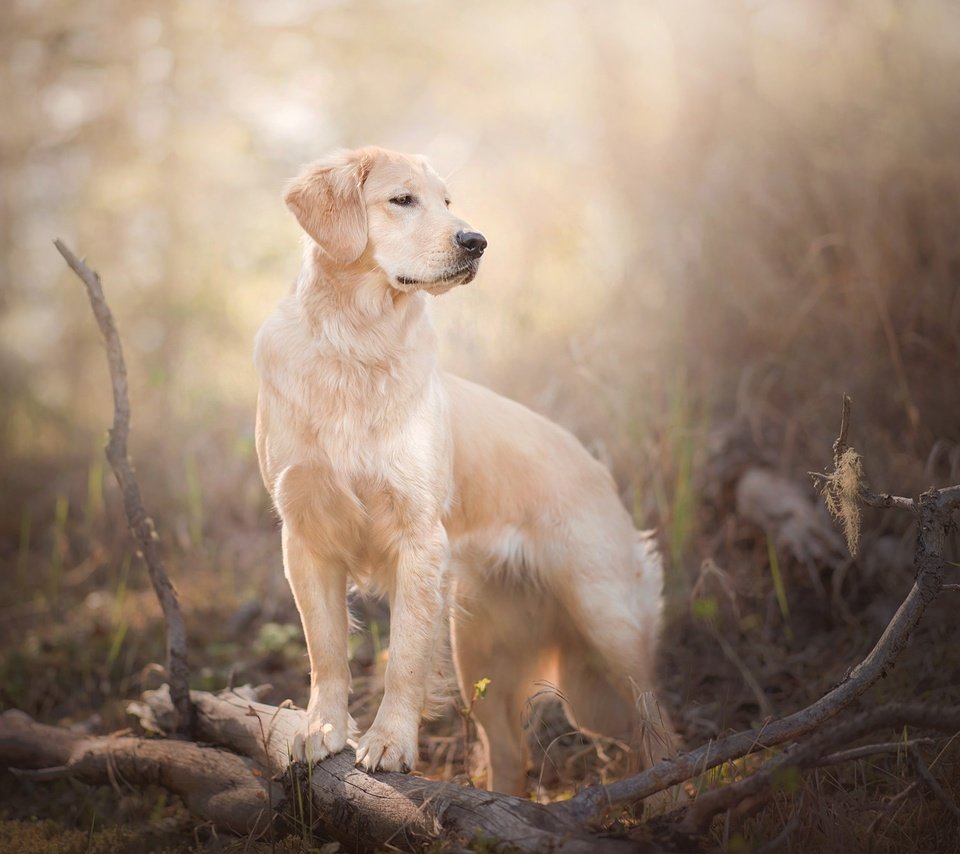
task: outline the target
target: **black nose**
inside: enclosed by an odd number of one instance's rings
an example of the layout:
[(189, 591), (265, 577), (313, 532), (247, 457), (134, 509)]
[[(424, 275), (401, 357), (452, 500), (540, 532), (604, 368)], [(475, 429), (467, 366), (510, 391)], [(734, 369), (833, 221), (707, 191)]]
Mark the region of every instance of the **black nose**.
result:
[(476, 257), (480, 257), (483, 253), (487, 245), (487, 241), (481, 233), (469, 231), (461, 231), (456, 234), (456, 243), (472, 256)]

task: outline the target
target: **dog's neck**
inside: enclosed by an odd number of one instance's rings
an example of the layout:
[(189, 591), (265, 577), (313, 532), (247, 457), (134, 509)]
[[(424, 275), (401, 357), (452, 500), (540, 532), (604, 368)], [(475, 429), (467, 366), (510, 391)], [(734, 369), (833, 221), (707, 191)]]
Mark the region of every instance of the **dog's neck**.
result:
[(303, 262), (295, 290), (297, 300), (316, 343), (334, 357), (376, 362), (391, 361), (391, 352), (403, 348), (412, 334), (419, 339), (418, 349), (423, 349), (423, 335), (435, 336), (422, 292), (401, 292), (390, 286), (386, 275), (361, 261), (345, 268), (335, 262), (312, 240), (305, 247)]

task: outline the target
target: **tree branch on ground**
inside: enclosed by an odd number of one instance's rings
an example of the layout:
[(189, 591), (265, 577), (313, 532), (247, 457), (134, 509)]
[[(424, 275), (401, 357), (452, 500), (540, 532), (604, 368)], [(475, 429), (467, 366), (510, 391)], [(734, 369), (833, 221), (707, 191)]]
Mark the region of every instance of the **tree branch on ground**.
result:
[(267, 780), (253, 760), (219, 749), (177, 739), (146, 739), (128, 736), (92, 736), (34, 722), (29, 716), (16, 710), (9, 710), (0, 715), (0, 763), (15, 769), (20, 775), (36, 780), (49, 780), (69, 777), (96, 784), (159, 785), (180, 796), (191, 812), (225, 830), (242, 835), (260, 835), (266, 831), (272, 818), (271, 806), (283, 801), (283, 789)]
[[(680, 756), (659, 763), (642, 773), (615, 783), (587, 788), (568, 801), (555, 804), (552, 808), (579, 824), (599, 821), (608, 810), (637, 802), (667, 788), (681, 783), (717, 766), (761, 750), (789, 742), (816, 730), (859, 698), (892, 667), (926, 609), (942, 590), (944, 583), (944, 535), (953, 511), (960, 507), (960, 486), (930, 490), (915, 500), (872, 493), (861, 484), (859, 493), (862, 501), (873, 506), (892, 507), (909, 510), (917, 516), (918, 528), (914, 558), (915, 582), (870, 653), (835, 686), (817, 701), (803, 709), (755, 728), (718, 739)], [(840, 434), (834, 445), (834, 472), (814, 476), (830, 484), (851, 448), (846, 439), (850, 421), (850, 398), (845, 396)]]
[[(935, 730), (951, 734), (960, 731), (960, 707), (937, 708), (918, 704), (898, 704), (894, 703), (876, 708), (840, 722), (770, 760), (748, 777), (701, 794), (686, 812), (682, 825), (689, 831), (704, 831), (714, 816), (741, 803), (746, 807), (738, 817), (758, 807), (780, 787), (789, 783), (791, 769), (799, 770), (822, 765), (822, 758), (838, 745), (846, 744), (880, 729), (900, 728), (907, 726)], [(903, 745), (902, 749), (910, 756), (915, 755), (916, 748)]]

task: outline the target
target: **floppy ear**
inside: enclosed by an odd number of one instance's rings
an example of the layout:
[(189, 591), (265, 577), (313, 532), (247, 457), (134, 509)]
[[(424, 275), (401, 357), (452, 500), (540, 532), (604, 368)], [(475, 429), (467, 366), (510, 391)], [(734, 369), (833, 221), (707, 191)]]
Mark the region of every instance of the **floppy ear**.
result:
[(302, 174), (289, 185), (285, 195), (285, 203), (294, 214), (304, 231), (338, 264), (349, 264), (361, 256), (367, 243), (367, 230), (366, 213), (361, 190), (370, 168), (370, 158), (348, 151), (336, 153), (307, 167)]

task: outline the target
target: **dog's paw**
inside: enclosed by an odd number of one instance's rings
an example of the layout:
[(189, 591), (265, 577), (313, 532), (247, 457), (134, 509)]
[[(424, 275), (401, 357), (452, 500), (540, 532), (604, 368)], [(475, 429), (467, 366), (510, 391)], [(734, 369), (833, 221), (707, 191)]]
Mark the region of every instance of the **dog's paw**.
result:
[(335, 722), (321, 715), (305, 715), (303, 730), (295, 736), (291, 748), (292, 760), (313, 763), (318, 762), (345, 749), (348, 737), (356, 734), (356, 724), (349, 715), (345, 715), (343, 721)]
[(403, 733), (380, 726), (376, 723), (360, 738), (356, 752), (356, 764), (371, 773), (380, 770), (406, 773), (415, 767), (418, 750), (418, 744), (416, 727), (412, 732)]

